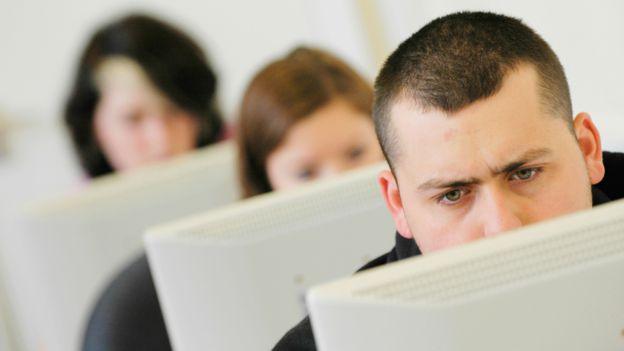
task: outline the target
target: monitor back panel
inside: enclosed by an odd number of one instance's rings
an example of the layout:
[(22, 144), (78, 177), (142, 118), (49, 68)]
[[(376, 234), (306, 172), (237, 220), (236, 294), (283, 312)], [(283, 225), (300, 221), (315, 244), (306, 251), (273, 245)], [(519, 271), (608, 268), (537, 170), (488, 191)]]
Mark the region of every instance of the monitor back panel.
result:
[(146, 237), (148, 253), (171, 338), (176, 350), (266, 350), (271, 348), (285, 332), (305, 316), (304, 294), (308, 287), (337, 277), (351, 274), (368, 261), (386, 252), (394, 245), (394, 225), (386, 209), (375, 180), (380, 167), (373, 167), (332, 181), (314, 184), (299, 191), (262, 196), (218, 211), (152, 230)]
[(422, 349), (446, 351), (509, 350), (624, 350), (624, 206), (624, 201), (602, 206), (593, 210), (524, 228), (513, 233), (389, 265), (342, 280), (313, 288), (308, 298), (317, 345), (322, 351), (375, 350), (383, 349), (402, 350)]
[(28, 312), (29, 328), (35, 328), (39, 344), (51, 351), (77, 350), (80, 346), (89, 315), (103, 289), (124, 266), (138, 256), (143, 249), (142, 235), (147, 227), (163, 221), (170, 220), (235, 201), (239, 196), (235, 170), (235, 155), (233, 145), (225, 144), (206, 149), (188, 156), (126, 175), (114, 176), (95, 181), (78, 194), (39, 204), (29, 209), (11, 239), (14, 249), (10, 258), (13, 284), (12, 295), (19, 305), (15, 310)]

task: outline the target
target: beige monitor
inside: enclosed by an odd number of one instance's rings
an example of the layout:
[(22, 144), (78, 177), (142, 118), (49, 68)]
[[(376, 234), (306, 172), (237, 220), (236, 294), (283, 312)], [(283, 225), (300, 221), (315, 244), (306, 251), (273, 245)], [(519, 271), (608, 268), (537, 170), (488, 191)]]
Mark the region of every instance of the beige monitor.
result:
[(502, 236), (478, 241), (467, 245), (398, 262), (312, 289), (308, 296), (312, 324), (318, 349), (322, 351), (413, 350), (462, 351), (500, 350), (511, 351), (541, 350), (592, 351), (609, 351), (624, 350), (624, 200), (583, 212), (523, 228)]
[(10, 350), (10, 344), (11, 340), (9, 338), (9, 334), (8, 323), (6, 313), (3, 309), (3, 306), (0, 305), (0, 350)]
[(148, 226), (232, 202), (240, 198), (235, 171), (235, 146), (227, 143), (209, 147), (173, 160), (128, 173), (103, 177), (85, 184), (84, 188), (70, 195), (35, 204), (26, 210), (19, 227), (8, 236), (13, 248), (7, 258), (11, 284), (10, 294), (15, 306), (15, 313), (20, 314), (21, 328), (29, 328), (29, 334), (36, 334), (36, 343), (48, 351), (79, 350), (86, 323), (96, 300), (112, 277), (143, 250), (142, 235)]
[(303, 295), (309, 286), (352, 273), (368, 261), (386, 252), (393, 246), (395, 229), (376, 182), (376, 175), (388, 165), (382, 164), (349, 173), (327, 181), (316, 182), (291, 191), (266, 194), (200, 215), (150, 229), (145, 237), (148, 256), (172, 344), (177, 351), (211, 350), (269, 350), (287, 330), (306, 315)]

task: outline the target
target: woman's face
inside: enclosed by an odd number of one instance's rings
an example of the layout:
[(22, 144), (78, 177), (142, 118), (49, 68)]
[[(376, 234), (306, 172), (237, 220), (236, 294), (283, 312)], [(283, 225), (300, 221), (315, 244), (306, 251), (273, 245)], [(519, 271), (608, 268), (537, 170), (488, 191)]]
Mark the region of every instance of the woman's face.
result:
[(324, 178), (359, 167), (383, 161), (383, 156), (377, 140), (371, 117), (357, 110), (343, 100), (335, 99), (298, 122), (290, 128), (281, 144), (268, 156), (266, 164), (267, 173), (271, 187), (275, 190), (288, 189), (309, 181)]
[(96, 105), (94, 119), (94, 132), (101, 149), (115, 171), (124, 171), (156, 161), (163, 160), (189, 151), (195, 148), (199, 127), (197, 119), (191, 114), (179, 108), (156, 88), (149, 80), (138, 64), (131, 60), (123, 58), (111, 58), (103, 62), (98, 69), (96, 79), (100, 94), (100, 99)]

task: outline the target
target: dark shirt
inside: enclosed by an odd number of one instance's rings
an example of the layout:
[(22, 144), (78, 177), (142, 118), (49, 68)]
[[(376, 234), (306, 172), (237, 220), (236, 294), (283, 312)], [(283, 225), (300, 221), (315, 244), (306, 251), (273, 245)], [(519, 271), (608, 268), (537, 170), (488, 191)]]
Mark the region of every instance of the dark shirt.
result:
[(172, 351), (171, 347), (146, 256), (143, 254), (120, 272), (105, 290), (97, 302), (86, 328), (83, 343), (82, 351)]
[[(619, 153), (603, 152), (603, 162), (607, 171), (602, 181), (598, 184), (592, 187), (592, 200), (593, 206), (595, 206), (624, 197), (624, 154)], [(312, 327), (309, 317), (307, 317), (285, 334), (272, 351), (288, 351), (292, 350), (301, 351), (312, 351), (316, 350), (315, 342)], [(406, 239), (397, 233), (395, 245), (393, 249), (387, 253), (377, 258), (363, 266), (358, 272), (422, 254), (413, 239)]]

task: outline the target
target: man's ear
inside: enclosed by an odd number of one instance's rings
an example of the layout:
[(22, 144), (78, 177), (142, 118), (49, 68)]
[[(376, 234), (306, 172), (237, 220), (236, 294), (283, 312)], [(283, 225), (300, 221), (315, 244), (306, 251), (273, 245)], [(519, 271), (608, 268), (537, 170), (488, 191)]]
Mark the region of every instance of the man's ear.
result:
[(600, 135), (589, 114), (582, 112), (577, 115), (574, 120), (574, 128), (580, 149), (584, 158), (590, 179), (592, 184), (597, 184), (604, 178), (605, 170), (602, 159), (602, 151)]
[(408, 239), (412, 239), (413, 236), (408, 226), (403, 205), (401, 200), (401, 196), (399, 191), (398, 184), (392, 172), (388, 170), (383, 170), (378, 176), (378, 182), (381, 188), (382, 194), (388, 209), (395, 223), (396, 229), (400, 235)]

